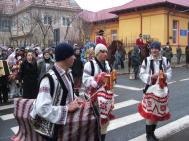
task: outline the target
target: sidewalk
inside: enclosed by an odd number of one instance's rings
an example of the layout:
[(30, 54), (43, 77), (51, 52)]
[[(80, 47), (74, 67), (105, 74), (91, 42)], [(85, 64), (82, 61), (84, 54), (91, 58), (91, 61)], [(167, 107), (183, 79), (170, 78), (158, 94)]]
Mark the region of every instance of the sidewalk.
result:
[(163, 139), (160, 141), (189, 141), (189, 128), (187, 128), (183, 130), (177, 133), (176, 133), (173, 135), (169, 137)]
[[(124, 69), (120, 69), (117, 71), (119, 76), (120, 75), (128, 74), (128, 65), (126, 61), (125, 64), (125, 68)], [(172, 63), (171, 66), (172, 68), (176, 68), (183, 67), (187, 64), (183, 63), (178, 64)]]

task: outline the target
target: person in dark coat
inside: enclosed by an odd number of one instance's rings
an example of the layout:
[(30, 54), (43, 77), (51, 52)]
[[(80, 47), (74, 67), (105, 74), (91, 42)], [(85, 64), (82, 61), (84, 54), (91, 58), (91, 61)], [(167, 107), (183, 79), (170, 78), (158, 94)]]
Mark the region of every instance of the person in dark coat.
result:
[[(4, 75), (0, 74), (0, 102), (3, 103), (1, 102), (6, 103), (8, 102), (8, 75)], [(6, 60), (7, 59), (7, 55), (6, 50), (4, 50), (0, 48), (0, 60)]]
[(38, 70), (39, 77), (38, 78), (38, 83), (41, 79), (46, 73), (51, 67), (52, 69), (53, 64), (54, 66), (54, 61), (52, 60), (50, 55), (49, 50), (44, 50), (43, 54), (43, 58), (37, 62)]
[(177, 60), (177, 64), (180, 64), (180, 60), (182, 55), (182, 52), (181, 47), (177, 47), (176, 52)]
[(83, 66), (84, 68), (82, 61), (81, 62), (80, 52), (80, 48), (77, 47), (73, 50), (75, 51), (74, 53), (76, 58), (72, 67), (72, 73), (74, 81), (74, 91), (77, 96), (79, 95), (79, 90), (81, 86), (82, 82)]
[(132, 52), (131, 56), (132, 62), (132, 66), (134, 70), (135, 78), (136, 80), (138, 78), (139, 68), (141, 63), (140, 50), (138, 46), (135, 46)]
[(33, 51), (31, 50), (30, 49), (27, 53), (26, 58), (21, 65), (19, 73), (19, 80), (23, 82), (22, 86), (23, 90), (23, 98), (31, 99), (35, 99), (37, 97), (38, 89), (38, 78), (37, 63), (34, 57)]
[(189, 67), (189, 46), (186, 46), (185, 50), (186, 58), (186, 67)]

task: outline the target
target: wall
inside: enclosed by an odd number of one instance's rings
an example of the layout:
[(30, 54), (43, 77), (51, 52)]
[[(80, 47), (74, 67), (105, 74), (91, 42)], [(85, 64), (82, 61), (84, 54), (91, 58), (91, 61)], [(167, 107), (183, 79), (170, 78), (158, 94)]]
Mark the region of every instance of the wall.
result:
[(144, 35), (150, 35), (150, 37), (163, 43), (163, 45), (166, 41), (166, 16), (165, 12), (167, 12), (163, 9), (155, 9), (153, 10), (147, 10), (140, 12), (136, 12), (125, 14), (119, 15), (119, 38), (125, 40), (125, 42), (130, 43), (135, 43), (136, 39), (141, 32)]
[(117, 37), (119, 33), (118, 27), (119, 29), (118, 21), (113, 21), (109, 22), (103, 21), (105, 22), (95, 24), (94, 26), (93, 24), (90, 40), (91, 38), (91, 41), (95, 42), (96, 36), (97, 34), (100, 29), (104, 30), (104, 36), (108, 44), (109, 42), (109, 45), (112, 41), (112, 30), (117, 30)]

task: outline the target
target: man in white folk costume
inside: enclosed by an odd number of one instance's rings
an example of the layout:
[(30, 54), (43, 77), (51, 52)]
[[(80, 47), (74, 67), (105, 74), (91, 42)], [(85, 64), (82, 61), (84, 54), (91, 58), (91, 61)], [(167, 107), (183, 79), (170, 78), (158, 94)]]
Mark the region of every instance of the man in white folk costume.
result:
[(84, 69), (83, 76), (82, 80), (85, 87), (87, 88), (89, 97), (90, 97), (91, 101), (96, 101), (98, 106), (97, 105), (99, 111), (101, 134), (101, 141), (105, 141), (105, 137), (107, 133), (107, 129), (109, 124), (109, 121), (115, 117), (111, 114), (111, 112), (113, 108), (114, 99), (113, 92), (113, 82), (116, 78), (116, 73), (115, 71), (111, 71), (111, 68), (107, 60), (107, 53), (108, 51), (106, 46), (102, 44), (97, 44), (95, 48), (95, 58), (85, 64)]
[(167, 58), (161, 56), (160, 50), (161, 46), (160, 42), (155, 41), (151, 43), (151, 55), (144, 60), (141, 66), (140, 73), (139, 75), (141, 80), (145, 83), (144, 93), (143, 98), (141, 102), (138, 107), (138, 110), (142, 117), (143, 116), (146, 120), (146, 135), (147, 141), (158, 141), (158, 140), (154, 134), (157, 124), (160, 121), (167, 120), (171, 117), (170, 116), (168, 105), (168, 93), (169, 93), (167, 85), (167, 81), (171, 79), (172, 75), (172, 70), (170, 64), (170, 63), (167, 59)]
[(36, 119), (36, 115), (47, 121), (46, 124), (53, 125), (51, 126), (47, 126), (50, 127), (52, 128), (44, 128), (44, 131), (43, 129), (43, 125), (39, 123), (41, 127), (39, 127), (36, 131), (42, 134), (44, 139), (47, 141), (57, 141), (58, 139), (58, 125), (62, 125), (66, 124), (67, 117), (68, 113), (72, 113), (74, 112), (81, 107), (82, 100), (76, 97), (73, 92), (73, 80), (70, 68), (73, 65), (75, 57), (74, 55), (74, 51), (73, 47), (66, 43), (60, 43), (55, 49), (55, 56), (56, 62), (54, 66), (51, 70), (49, 70), (48, 74), (50, 74), (53, 80), (54, 84), (54, 90), (52, 94), (51, 92), (51, 88), (52, 84), (51, 80), (47, 77), (43, 77), (40, 83), (40, 86), (38, 96), (36, 100), (33, 105), (33, 109), (30, 114), (33, 119)]

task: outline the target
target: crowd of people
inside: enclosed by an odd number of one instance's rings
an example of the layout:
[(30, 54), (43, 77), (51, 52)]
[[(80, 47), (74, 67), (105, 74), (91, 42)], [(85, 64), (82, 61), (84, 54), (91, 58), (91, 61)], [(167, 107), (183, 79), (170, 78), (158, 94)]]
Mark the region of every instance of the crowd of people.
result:
[[(107, 60), (108, 54), (108, 47), (103, 35), (103, 30), (100, 30), (97, 40), (98, 44), (87, 42), (84, 48), (79, 47), (77, 44), (72, 45), (65, 43), (61, 43), (54, 48), (46, 48), (43, 50), (36, 46), (28, 48), (21, 47), (13, 50), (10, 48), (6, 50), (1, 48), (0, 53), (0, 60), (6, 60), (11, 73), (8, 75), (0, 75), (0, 102), (7, 103), (9, 98), (20, 96), (25, 99), (36, 99), (33, 104), (33, 108), (30, 114), (33, 119), (37, 119), (41, 118), (40, 121), (45, 120), (49, 125), (46, 130), (42, 129), (42, 122), (38, 128), (37, 131), (42, 134), (42, 138), (48, 141), (58, 141), (58, 134), (59, 125), (65, 125), (69, 113), (74, 113), (77, 109), (82, 108), (82, 104), (87, 100), (91, 100), (94, 105), (98, 103), (96, 117), (100, 127), (99, 131), (100, 135), (98, 141), (104, 141), (107, 133), (110, 120), (116, 118), (111, 113), (114, 106), (114, 99), (112, 89), (113, 89), (112, 82), (114, 74), (113, 68), (118, 69), (118, 64), (121, 64), (120, 59), (122, 57), (118, 47), (115, 52), (115, 63), (112, 67)], [(148, 141), (156, 141), (158, 140), (154, 134), (158, 122), (160, 121), (170, 119), (170, 114), (167, 104), (168, 100), (168, 94), (167, 81), (171, 79), (172, 74), (171, 65), (171, 59), (173, 56), (172, 50), (168, 43), (164, 48), (161, 48), (160, 42), (152, 42), (149, 46), (149, 55), (141, 62), (140, 54), (143, 44), (142, 35), (140, 34), (139, 39), (136, 40), (136, 46), (133, 51), (132, 55), (135, 60), (133, 64), (135, 73), (145, 84), (144, 94), (142, 101), (139, 105), (138, 110), (141, 115), (146, 119), (146, 137)], [(79, 96), (80, 90), (82, 83), (88, 95), (85, 100)], [(165, 91), (163, 97), (156, 93), (156, 83)], [(182, 51), (177, 47), (177, 62), (179, 65)], [(189, 46), (186, 49), (186, 60), (188, 65), (189, 57)], [(98, 93), (100, 97), (96, 96), (93, 98), (93, 93)], [(157, 110), (152, 109), (157, 106)]]

